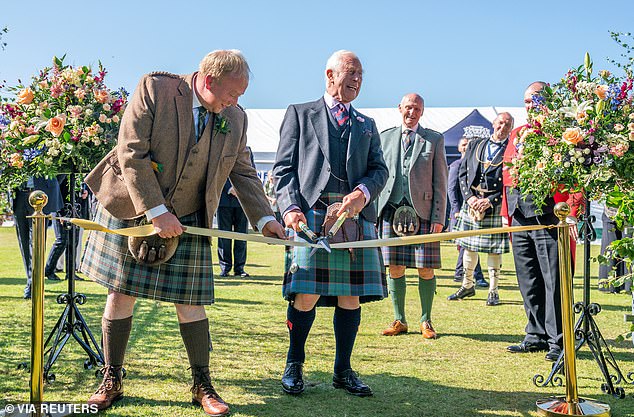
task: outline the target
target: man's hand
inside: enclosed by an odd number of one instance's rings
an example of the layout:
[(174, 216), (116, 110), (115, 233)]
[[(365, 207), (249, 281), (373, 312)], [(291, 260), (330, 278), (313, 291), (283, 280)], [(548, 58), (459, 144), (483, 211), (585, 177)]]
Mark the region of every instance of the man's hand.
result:
[(337, 212), (337, 216), (338, 216), (347, 211), (349, 218), (353, 217), (359, 213), (365, 206), (365, 194), (360, 190), (358, 189), (343, 197), (341, 209)]
[(306, 223), (308, 223), (303, 213), (299, 210), (292, 210), (287, 213), (284, 217), (284, 221), (287, 227), (291, 228), (297, 232), (301, 231), (299, 224), (300, 221)]
[(232, 196), (237, 197), (237, 194), (234, 188), (235, 187), (230, 187), (227, 193)]
[(264, 236), (271, 237), (275, 237), (286, 240), (287, 238), (284, 227), (277, 221), (272, 220), (267, 222), (263, 228), (262, 233)]
[(166, 212), (152, 219), (152, 223), (159, 236), (163, 238), (170, 238), (178, 236), (182, 234), (186, 229), (180, 222), (176, 216), (169, 212)]
[(433, 223), (431, 224), (430, 233), (434, 234), (437, 233), (441, 233), (444, 226), (443, 224), (437, 223)]

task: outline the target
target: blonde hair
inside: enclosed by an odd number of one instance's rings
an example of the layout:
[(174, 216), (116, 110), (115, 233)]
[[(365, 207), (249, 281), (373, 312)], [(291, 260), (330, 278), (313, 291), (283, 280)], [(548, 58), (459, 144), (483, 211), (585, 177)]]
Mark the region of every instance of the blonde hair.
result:
[(236, 77), (240, 77), (249, 80), (250, 70), (248, 63), (242, 53), (239, 50), (234, 49), (230, 50), (216, 50), (206, 55), (201, 61), (199, 65), (199, 72), (204, 76), (210, 75), (215, 78), (221, 78), (228, 75)]

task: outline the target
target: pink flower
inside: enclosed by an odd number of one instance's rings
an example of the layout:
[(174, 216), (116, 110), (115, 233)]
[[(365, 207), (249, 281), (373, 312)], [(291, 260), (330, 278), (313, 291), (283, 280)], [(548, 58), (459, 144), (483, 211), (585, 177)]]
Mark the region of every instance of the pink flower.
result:
[(100, 113), (99, 120), (101, 123), (105, 123), (107, 121), (107, 117), (106, 115), (102, 113), (101, 115)]
[(75, 97), (77, 97), (80, 101), (84, 99), (86, 94), (86, 91), (83, 89), (76, 89), (74, 93)]
[(33, 135), (37, 133), (37, 129), (33, 126), (28, 126), (25, 131), (26, 134), (29, 135)]
[(83, 112), (83, 110), (81, 106), (75, 105), (77, 106), (70, 106), (66, 109), (69, 111), (71, 118), (77, 119), (80, 118)]
[(56, 98), (60, 97), (64, 91), (63, 87), (59, 84), (56, 83), (51, 86), (51, 97)]
[(622, 157), (628, 149), (630, 147), (626, 144), (619, 143), (611, 147), (609, 153), (616, 157)]

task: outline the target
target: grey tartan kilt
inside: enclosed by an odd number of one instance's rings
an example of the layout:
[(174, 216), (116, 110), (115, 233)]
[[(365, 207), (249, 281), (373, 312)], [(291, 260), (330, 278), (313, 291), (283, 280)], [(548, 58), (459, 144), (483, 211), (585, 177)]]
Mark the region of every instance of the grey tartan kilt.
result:
[[(508, 253), (510, 249), (508, 233), (502, 233), (498, 234), (486, 234), (456, 239), (455, 243), (471, 251), (486, 253), (495, 253), (497, 254)], [(500, 210), (501, 206), (496, 207), (492, 214), (487, 213), (482, 221), (477, 222), (471, 219), (468, 213), (468, 206), (465, 202), (462, 206), (458, 220), (456, 224), (455, 231), (466, 231), (502, 227), (502, 218), (500, 214)]]
[[(208, 305), (214, 303), (214, 285), (212, 268), (211, 245), (207, 237), (192, 235), (185, 233), (180, 236), (177, 250), (170, 260), (157, 266), (151, 267), (138, 264), (128, 250), (127, 237), (95, 231), (91, 231), (88, 236), (86, 247), (81, 263), (80, 270), (96, 282), (113, 291), (133, 296), (180, 304), (199, 305)], [(94, 221), (110, 229), (115, 229), (135, 226), (134, 221), (126, 221), (115, 218), (98, 203)], [(179, 218), (183, 225), (196, 226), (204, 226), (204, 210)]]
[[(425, 244), (382, 247), (381, 249), (384, 265), (396, 265), (414, 268), (430, 268), (437, 269), (441, 267), (440, 242), (423, 243)], [(383, 209), (379, 222), (381, 226), (380, 235), (382, 239), (398, 237), (392, 227), (392, 219), (396, 209), (388, 205)], [(420, 227), (416, 235), (426, 235), (430, 233), (432, 223), (419, 217)]]
[[(320, 248), (311, 258), (310, 254), (311, 248), (292, 247), (286, 250), (285, 269), (282, 291), (284, 298), (291, 301), (297, 293), (308, 294), (317, 294), (321, 295), (317, 305), (322, 306), (337, 306), (337, 296), (358, 296), (361, 303), (380, 300), (387, 297), (387, 285), (385, 271), (378, 248), (354, 249), (355, 258), (351, 259), (349, 250), (333, 249), (331, 254)], [(326, 210), (314, 207), (305, 213), (308, 227), (315, 232), (320, 232)], [(364, 239), (376, 239), (377, 235), (374, 224), (360, 217)], [(329, 194), (320, 198), (328, 205), (341, 200), (341, 195)], [(288, 238), (296, 240), (308, 240), (302, 232), (299, 236), (291, 230)]]

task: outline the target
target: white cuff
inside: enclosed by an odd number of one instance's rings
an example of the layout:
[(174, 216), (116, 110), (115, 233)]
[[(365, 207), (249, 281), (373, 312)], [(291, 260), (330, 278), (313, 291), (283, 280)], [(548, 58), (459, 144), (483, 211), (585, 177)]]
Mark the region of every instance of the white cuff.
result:
[(158, 206), (153, 208), (146, 211), (145, 214), (147, 220), (150, 221), (154, 218), (155, 218), (163, 214), (168, 212), (168, 210), (164, 204), (162, 204)]
[(260, 232), (261, 233), (264, 227), (268, 222), (273, 221), (277, 221), (275, 217), (273, 216), (263, 216), (257, 223), (257, 227)]
[(355, 187), (355, 190), (358, 189), (362, 191), (364, 195), (365, 199), (365, 201), (364, 208), (370, 201), (370, 195), (369, 191), (365, 185), (364, 184), (360, 184)]

